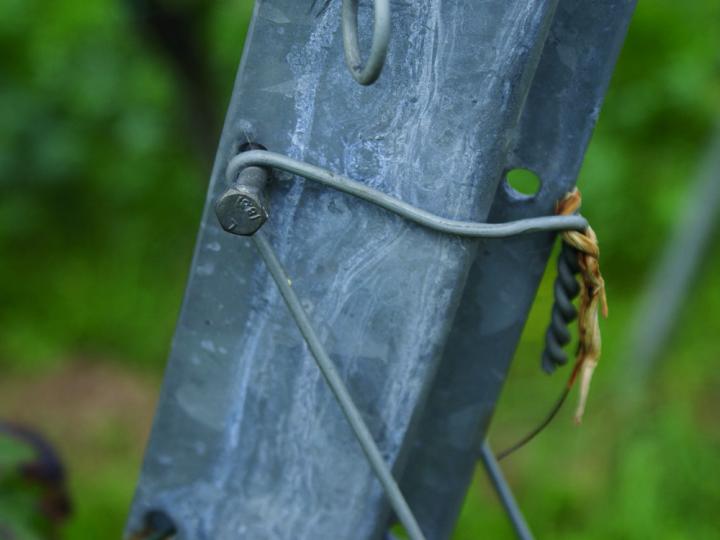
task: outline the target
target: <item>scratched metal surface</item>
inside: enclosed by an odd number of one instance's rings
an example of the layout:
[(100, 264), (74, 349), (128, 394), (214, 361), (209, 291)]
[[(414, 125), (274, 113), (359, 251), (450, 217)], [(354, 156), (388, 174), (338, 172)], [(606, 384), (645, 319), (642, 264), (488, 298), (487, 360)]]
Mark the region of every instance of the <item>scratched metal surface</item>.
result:
[[(499, 241), (481, 242), (418, 433), (418, 438), (403, 477), (402, 486), (428, 537), (435, 539), (449, 538), (468, 486), (504, 380), (551, 250), (554, 235), (544, 234)], [(535, 197), (517, 197), (503, 182), (491, 210), (490, 221), (499, 222), (553, 213), (555, 202), (574, 185), (635, 5), (633, 0), (560, 0), (545, 47), (516, 134), (517, 142), (505, 158), (506, 169), (526, 168), (535, 172), (541, 178), (541, 189)], [(540, 374), (540, 352), (537, 357), (522, 360), (536, 363)], [(564, 379), (568, 370), (560, 370), (558, 376)], [(590, 200), (588, 205), (601, 203)]]
[[(428, 210), (453, 218), (485, 220), (492, 202), (549, 23), (556, 0), (427, 0), (393, 3), (393, 33), (387, 65), (378, 83), (366, 89), (354, 83), (343, 62), (338, 1), (319, 16), (298, 0), (260, 0), (257, 5), (216, 160), (192, 270), (127, 531), (133, 532), (149, 509), (164, 509), (177, 521), (180, 539), (376, 539), (385, 529), (389, 510), (381, 489), (299, 335), (267, 273), (248, 242), (222, 232), (208, 208), (224, 185), (223, 171), (237, 141), (252, 139), (276, 151), (336, 170)], [(350, 197), (280, 176), (273, 187), (267, 232), (319, 332), (386, 457), (400, 471), (409, 446), (416, 411), (421, 410), (448, 334), (477, 244), (430, 232)], [(361, 10), (362, 34), (368, 39), (368, 12)]]

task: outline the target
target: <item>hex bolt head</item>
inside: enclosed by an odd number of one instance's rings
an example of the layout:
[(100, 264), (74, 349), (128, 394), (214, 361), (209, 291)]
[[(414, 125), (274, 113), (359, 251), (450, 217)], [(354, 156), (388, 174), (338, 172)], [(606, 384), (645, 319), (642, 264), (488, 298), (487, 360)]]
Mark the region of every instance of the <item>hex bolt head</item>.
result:
[(249, 167), (242, 170), (236, 182), (220, 195), (215, 204), (215, 212), (221, 227), (227, 232), (238, 235), (251, 236), (265, 223), (268, 217), (265, 203), (264, 190), (268, 176), (267, 170), (259, 167)]

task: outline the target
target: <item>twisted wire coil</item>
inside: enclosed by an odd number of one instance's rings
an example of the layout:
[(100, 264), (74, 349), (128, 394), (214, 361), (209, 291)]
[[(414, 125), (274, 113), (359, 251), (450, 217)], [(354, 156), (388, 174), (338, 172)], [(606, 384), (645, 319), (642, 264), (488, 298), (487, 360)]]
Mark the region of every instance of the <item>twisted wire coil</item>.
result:
[(568, 362), (568, 356), (564, 348), (571, 340), (569, 325), (577, 319), (578, 312), (572, 301), (580, 294), (581, 287), (576, 277), (580, 270), (577, 250), (563, 242), (560, 254), (557, 260), (557, 276), (554, 283), (553, 290), (554, 299), (551, 314), (551, 319), (546, 332), (545, 345), (542, 355), (541, 361), (542, 369), (550, 375), (558, 367), (564, 365)]

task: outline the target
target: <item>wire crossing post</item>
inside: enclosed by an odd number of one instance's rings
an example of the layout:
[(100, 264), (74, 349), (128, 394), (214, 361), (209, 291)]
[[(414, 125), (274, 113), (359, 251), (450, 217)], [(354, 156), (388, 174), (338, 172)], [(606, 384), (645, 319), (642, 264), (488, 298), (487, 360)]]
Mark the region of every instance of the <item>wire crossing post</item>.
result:
[[(224, 171), (242, 143), (258, 143), (275, 152), (337, 172), (430, 213), (465, 222), (486, 222), (524, 124), (539, 62), (556, 22), (557, 0), (422, 0), (393, 5), (391, 35), (383, 72), (372, 86), (359, 86), (344, 64), (340, 1), (315, 10), (296, 0), (258, 0), (215, 164), (191, 274), (138, 487), (127, 528), (128, 536), (140, 529), (148, 512), (161, 511), (172, 519), (179, 540), (294, 539), (380, 540), (391, 523), (391, 507), (356, 438), (251, 242), (225, 233), (211, 211), (211, 203), (226, 189)], [(432, 392), (448, 390), (438, 372), (452, 357), (452, 346), (455, 314), (466, 302), (463, 289), (481, 243), (429, 230), (355, 198), (320, 187), (278, 172), (262, 234), (286, 269), (303, 313), (357, 408), (385, 462), (404, 483), (417, 469), (415, 453), (425, 447), (423, 424), (435, 406)], [(455, 508), (442, 503), (443, 515), (422, 512), (427, 489), (403, 489), (427, 539), (449, 538), (447, 523)], [(466, 439), (465, 427), (485, 422), (486, 409), (472, 410), (470, 425), (446, 415), (453, 438)], [(527, 288), (514, 316), (523, 319), (535, 286), (533, 272), (515, 270)], [(486, 408), (494, 403), (503, 379), (487, 364)], [(448, 500), (460, 500), (467, 486), (464, 470), (448, 478), (452, 489)], [(360, 10), (360, 43), (369, 42), (370, 14)], [(527, 210), (538, 217), (548, 201)]]
[(261, 231), (255, 235), (256, 246), (262, 257), (279, 290), (319, 366), (320, 370), (338, 401), (344, 414), (358, 436), (358, 440), (368, 460), (375, 471), (398, 517), (405, 526), (412, 540), (424, 540), (422, 533), (398, 486), (386, 464), (354, 402), (331, 360), (325, 351), (297, 296), (293, 292), (290, 280), (276, 257), (273, 249)]

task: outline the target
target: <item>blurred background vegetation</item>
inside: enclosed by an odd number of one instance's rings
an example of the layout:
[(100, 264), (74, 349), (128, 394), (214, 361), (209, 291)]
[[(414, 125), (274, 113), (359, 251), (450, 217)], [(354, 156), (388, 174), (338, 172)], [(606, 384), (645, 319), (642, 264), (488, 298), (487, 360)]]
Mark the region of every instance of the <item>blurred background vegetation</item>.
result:
[[(53, 441), (67, 465), (74, 510), (60, 536), (67, 539), (119, 538), (131, 498), (192, 253), (213, 152), (232, 85), (253, 3), (249, 0), (93, 0), (4, 0), (0, 5), (0, 357), (0, 417), (30, 424)], [(604, 325), (605, 355), (598, 370), (584, 426), (571, 425), (571, 407), (530, 447), (509, 458), (504, 467), (538, 538), (720, 539), (720, 284), (720, 242), (715, 234), (661, 358), (643, 377), (630, 377), (634, 359), (628, 354), (629, 332), (637, 301), (670, 232), (684, 210), (698, 203), (687, 196), (720, 111), (720, 5), (714, 0), (640, 2), (580, 178), (586, 201), (584, 212), (600, 235), (612, 317)], [(538, 359), (551, 302), (552, 268), (546, 277), (520, 347), (494, 423), (492, 439), (499, 448), (527, 430), (555, 397), (565, 376), (549, 379), (539, 372)], [(483, 475), (478, 474), (465, 506), (455, 539), (511, 538), (511, 531)], [(0, 455), (0, 522), (26, 529), (18, 538), (45, 538), (27, 518), (28, 501), (9, 497), (8, 465), (25, 451), (4, 442)]]

